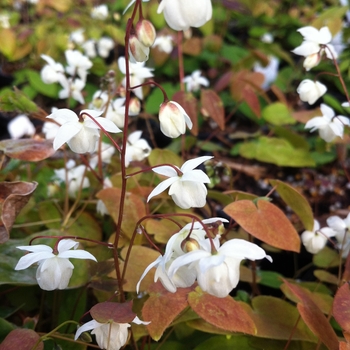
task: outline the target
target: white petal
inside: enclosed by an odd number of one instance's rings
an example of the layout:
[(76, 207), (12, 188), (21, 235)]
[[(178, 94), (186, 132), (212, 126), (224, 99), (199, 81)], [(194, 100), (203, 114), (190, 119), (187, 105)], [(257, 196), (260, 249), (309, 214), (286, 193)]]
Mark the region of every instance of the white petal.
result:
[(62, 125), (58, 131), (53, 143), (53, 148), (56, 150), (60, 148), (63, 144), (67, 142), (71, 139), (81, 131), (83, 127), (83, 124), (78, 122), (70, 122)]
[(169, 191), (169, 195), (171, 195), (176, 205), (183, 209), (188, 209), (192, 207), (201, 207), (205, 206), (206, 202), (207, 189), (203, 183), (201, 183), (190, 181), (177, 181), (170, 187)]
[(63, 258), (68, 258), (85, 259), (89, 259), (93, 260), (97, 262), (96, 258), (90, 253), (84, 250), (78, 249), (80, 250), (71, 250), (65, 251), (59, 254), (58, 257)]
[(162, 182), (156, 186), (150, 194), (147, 199), (147, 202), (149, 202), (149, 200), (155, 196), (156, 196), (161, 193), (165, 190), (176, 181), (178, 181), (178, 179), (173, 177), (168, 179), (167, 179)]
[(330, 120), (335, 116), (334, 110), (330, 107), (325, 104), (321, 104), (320, 107), (322, 114)]
[(213, 158), (213, 156), (203, 156), (197, 158), (191, 159), (187, 161), (182, 165), (181, 170), (184, 173), (188, 172), (187, 171), (195, 169), (197, 166), (208, 160)]
[(45, 245), (38, 244), (40, 245), (37, 245), (21, 246), (15, 247), (18, 249), (31, 252), (51, 252), (54, 250), (49, 246)]
[(139, 280), (136, 286), (136, 293), (139, 293), (139, 289), (141, 282), (146, 275), (151, 269), (159, 264), (163, 257), (163, 256), (160, 255), (156, 260), (149, 265), (147, 267), (144, 271)]
[(318, 44), (314, 42), (308, 41), (304, 41), (302, 44), (293, 50), (291, 51), (294, 53), (305, 57), (310, 56), (319, 52), (320, 50), (320, 48)]
[(196, 169), (184, 173), (182, 177), (181, 176), (180, 181), (190, 181), (206, 183), (210, 183), (210, 179), (209, 178), (202, 170)]
[[(133, 323), (138, 324), (142, 324), (146, 325), (150, 323), (150, 322), (143, 321), (138, 318), (138, 316), (136, 316), (132, 321)], [(144, 0), (142, 0), (144, 1), (146, 1)], [(147, 1), (149, 0), (146, 0)]]
[(30, 253), (21, 257), (14, 269), (17, 270), (22, 270), (27, 268), (33, 264), (46, 259), (51, 258), (55, 256), (53, 253), (49, 252), (37, 252), (35, 253)]
[(325, 44), (323, 45), (329, 44), (329, 43), (332, 39), (332, 35), (328, 27), (326, 26), (324, 27), (322, 27), (319, 31), (319, 40), (318, 40), (320, 44)]
[(79, 245), (79, 243), (71, 239), (63, 239), (59, 241), (57, 249), (59, 253), (61, 253), (65, 251), (69, 250), (74, 247), (75, 250)]
[(105, 324), (100, 323), (95, 320), (92, 320), (79, 327), (75, 335), (74, 340), (77, 340), (82, 333), (99, 327)]
[(265, 251), (257, 245), (253, 243), (240, 239), (231, 239), (223, 244), (219, 249), (219, 252), (226, 255), (234, 258), (238, 258), (242, 259), (246, 258), (251, 260), (262, 259), (266, 257)]
[(164, 176), (171, 177), (178, 177), (178, 175), (175, 169), (169, 166), (158, 166), (151, 169), (156, 173)]
[(76, 113), (71, 110), (67, 109), (63, 108), (65, 109), (58, 109), (48, 116), (47, 117), (55, 120), (57, 118), (59, 119), (61, 124), (63, 124), (63, 121), (68, 122), (78, 122), (79, 120), (79, 119)]
[(310, 26), (305, 26), (307, 27), (303, 27), (297, 30), (304, 38), (304, 40), (310, 41), (314, 41), (318, 36), (319, 35), (319, 31), (314, 27)]

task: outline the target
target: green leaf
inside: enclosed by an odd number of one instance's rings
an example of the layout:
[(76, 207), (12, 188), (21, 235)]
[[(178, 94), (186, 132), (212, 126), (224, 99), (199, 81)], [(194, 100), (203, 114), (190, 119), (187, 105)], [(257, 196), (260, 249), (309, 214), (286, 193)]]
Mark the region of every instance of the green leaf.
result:
[(281, 285), (284, 282), (280, 279), (284, 276), (274, 271), (259, 271), (258, 274), (261, 278), (259, 282), (259, 284), (269, 287), (279, 289)]
[(10, 90), (5, 90), (1, 92), (0, 99), (0, 110), (5, 111), (18, 111), (27, 114), (39, 111), (37, 105), (28, 98), (24, 93), (19, 90), (15, 88), (14, 91)]
[(234, 335), (229, 337), (223, 336), (214, 336), (198, 345), (194, 350), (222, 350), (243, 349), (251, 349), (250, 344), (250, 337), (242, 335)]
[(297, 214), (304, 226), (305, 230), (312, 231), (314, 224), (313, 212), (306, 198), (291, 186), (290, 185), (279, 180), (269, 180), (272, 186), (276, 186), (276, 190), (280, 195), (285, 203), (290, 206), (293, 211)]
[(337, 252), (333, 249), (330, 248), (326, 246), (325, 248), (324, 248), (318, 253), (313, 256), (313, 262), (317, 267), (324, 268), (334, 267), (339, 265), (339, 256)]
[(280, 102), (275, 102), (265, 107), (262, 111), (262, 117), (268, 122), (274, 125), (279, 125), (294, 124), (297, 122), (291, 115), (291, 113), (286, 105)]
[(295, 148), (286, 140), (279, 138), (262, 136), (256, 140), (248, 142), (242, 144), (239, 150), (240, 155), (249, 159), (256, 159), (263, 162), (272, 163), (280, 166), (301, 167), (309, 166), (311, 167), (315, 166), (315, 162), (312, 158), (309, 152), (304, 149)]
[(43, 82), (39, 73), (35, 71), (27, 69), (26, 75), (31, 86), (40, 93), (47, 97), (56, 98), (58, 97), (59, 86), (56, 84), (46, 84)]

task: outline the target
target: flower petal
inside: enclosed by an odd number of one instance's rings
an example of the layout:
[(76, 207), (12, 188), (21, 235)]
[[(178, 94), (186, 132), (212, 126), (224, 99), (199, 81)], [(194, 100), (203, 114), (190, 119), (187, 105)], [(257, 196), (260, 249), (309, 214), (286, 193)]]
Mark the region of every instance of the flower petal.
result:
[(78, 122), (79, 120), (79, 119), (76, 113), (69, 109), (64, 108), (62, 109), (58, 109), (48, 116), (45, 118), (50, 118), (55, 120), (57, 117), (59, 120), (63, 120), (66, 122)]
[(75, 335), (74, 340), (77, 340), (82, 333), (90, 330), (95, 329), (105, 324), (101, 323), (100, 323), (95, 320), (92, 320), (79, 327)]
[(204, 156), (192, 159), (191, 159), (187, 161), (182, 165), (181, 170), (184, 174), (185, 173), (196, 168), (199, 165), (208, 160), (213, 158), (213, 156)]
[(139, 289), (141, 282), (148, 272), (154, 267), (158, 265), (161, 261), (163, 257), (161, 254), (156, 260), (149, 265), (147, 267), (144, 271), (139, 280), (136, 286), (136, 291), (137, 295), (139, 293)]
[(196, 169), (194, 170), (192, 170), (185, 173), (183, 175), (180, 179), (180, 181), (191, 181), (205, 183), (210, 183), (210, 179), (202, 170)]
[(80, 249), (78, 250), (70, 250), (59, 253), (58, 257), (61, 258), (68, 258), (85, 259), (89, 259), (93, 260), (97, 262), (97, 259), (90, 253), (84, 250)]
[(82, 130), (83, 126), (83, 124), (78, 122), (70, 122), (63, 125), (62, 125), (58, 131), (53, 143), (53, 147), (55, 150), (59, 149), (62, 145), (70, 140)]
[(155, 196), (156, 196), (165, 190), (175, 182), (178, 181), (178, 178), (176, 178), (172, 177), (172, 178), (167, 179), (162, 182), (156, 186), (150, 194), (147, 199), (147, 202), (149, 202), (149, 200)]
[(52, 253), (48, 252), (37, 252), (35, 253), (30, 253), (21, 257), (14, 269), (17, 270), (22, 270), (27, 268), (33, 264), (43, 260), (51, 258), (56, 256)]
[(71, 249), (74, 247), (75, 250), (79, 245), (79, 243), (71, 239), (63, 239), (59, 241), (57, 249), (59, 253), (63, 253), (63, 252)]
[(158, 174), (163, 175), (169, 177), (178, 177), (178, 175), (175, 169), (170, 166), (156, 166), (158, 167), (154, 167), (152, 170)]

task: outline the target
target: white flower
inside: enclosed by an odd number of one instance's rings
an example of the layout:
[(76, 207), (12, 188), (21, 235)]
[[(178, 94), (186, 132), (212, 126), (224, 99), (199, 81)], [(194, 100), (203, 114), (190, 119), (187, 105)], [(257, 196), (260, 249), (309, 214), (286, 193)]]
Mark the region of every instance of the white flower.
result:
[(71, 248), (77, 249), (79, 243), (69, 239), (63, 239), (59, 241), (56, 254), (51, 247), (44, 245), (19, 246), (18, 249), (31, 252), (20, 258), (14, 270), (23, 270), (35, 263), (39, 264), (36, 274), (37, 281), (41, 289), (50, 291), (57, 289), (66, 289), (73, 272), (74, 266), (69, 260), (69, 258), (86, 259), (97, 261), (95, 257), (87, 251), (81, 250), (71, 250)]
[(11, 138), (14, 139), (19, 139), (24, 136), (26, 135), (31, 136), (35, 134), (35, 128), (33, 124), (27, 116), (22, 114), (17, 116), (10, 121), (7, 126), (8, 132), (9, 133)]
[(101, 20), (105, 20), (108, 16), (108, 9), (107, 5), (103, 4), (98, 6), (97, 6), (92, 9), (91, 12), (91, 17), (95, 19)]
[[(42, 132), (44, 133), (45, 137), (47, 140), (51, 140), (55, 138), (60, 127), (65, 121), (64, 119), (56, 118), (55, 121), (56, 123), (50, 121), (48, 122), (44, 122), (43, 126), (42, 127)], [(58, 110), (58, 108), (54, 107), (51, 108), (51, 113), (52, 113)]]
[(167, 243), (164, 255), (159, 257), (145, 269), (136, 287), (136, 290), (138, 294), (141, 282), (148, 272), (155, 266), (156, 270), (154, 278), (154, 283), (159, 279), (165, 288), (170, 292), (175, 293), (178, 287), (183, 288), (190, 287), (194, 282), (196, 278), (196, 274), (194, 269), (190, 269), (186, 266), (182, 266), (175, 272), (171, 278), (169, 277), (168, 270), (172, 262), (178, 257), (183, 255), (187, 252), (186, 248), (188, 247), (187, 243), (195, 249), (201, 244), (199, 242), (205, 239), (206, 232), (203, 228), (202, 224), (208, 224), (219, 222), (229, 222), (225, 219), (217, 217), (203, 220), (201, 225), (199, 222), (190, 223), (185, 226), (178, 232), (171, 237)]
[(344, 219), (339, 218), (341, 217), (336, 216), (332, 216), (327, 219), (327, 223), (329, 227), (336, 231), (335, 237), (338, 243), (337, 247), (342, 250), (342, 257), (346, 259), (350, 251), (350, 236), (349, 232), (350, 228), (350, 214), (348, 214), (348, 216)]
[(83, 44), (85, 40), (84, 33), (84, 29), (80, 29), (73, 31), (70, 35), (70, 40), (75, 43), (79, 45), (81, 45)]
[[(135, 63), (129, 62), (130, 83), (131, 87), (139, 85), (143, 83), (145, 79), (153, 77), (153, 72), (152, 74), (153, 69), (145, 67), (144, 68), (145, 62), (137, 62)], [(125, 57), (119, 57), (118, 62), (118, 66), (120, 71), (124, 74), (126, 74), (126, 64)], [(132, 90), (137, 97), (142, 100), (143, 96), (142, 87), (137, 88)], [(126, 84), (126, 77), (122, 80), (122, 84), (125, 88)]]
[(170, 27), (175, 30), (186, 30), (192, 27), (199, 27), (203, 25), (212, 18), (212, 7), (211, 0), (162, 0), (158, 8), (157, 13), (163, 12), (165, 20)]
[(186, 133), (186, 124), (190, 130), (193, 125), (191, 120), (184, 109), (183, 109), (181, 105), (176, 102), (172, 101), (168, 101), (161, 104), (159, 114), (160, 128), (163, 134), (171, 138), (175, 138), (182, 134)]
[(92, 109), (99, 111), (103, 111), (109, 99), (108, 94), (106, 91), (97, 90), (93, 95), (91, 103), (89, 104), (89, 108)]
[(165, 53), (169, 54), (172, 52), (173, 48), (173, 39), (171, 35), (161, 35), (163, 36), (158, 36), (155, 40), (155, 41), (152, 47), (157, 47), (159, 51), (165, 52)]
[[(119, 323), (115, 322), (101, 323), (93, 319), (82, 326), (77, 330), (76, 334), (74, 339), (77, 340), (82, 333), (87, 331), (92, 330), (91, 334), (93, 334), (96, 336), (96, 340), (98, 344), (101, 349), (112, 350), (118, 350), (125, 345), (128, 339), (128, 329), (131, 325), (128, 323)], [(150, 322), (141, 321), (137, 316), (131, 321), (138, 325), (142, 324), (146, 325), (150, 323)]]
[(47, 117), (55, 120), (57, 118), (64, 119), (65, 123), (60, 128), (53, 142), (53, 148), (56, 150), (62, 146), (66, 141), (73, 152), (79, 153), (96, 152), (98, 140), (100, 136), (99, 130), (100, 128), (92, 119), (87, 116), (87, 114), (91, 116), (108, 132), (117, 133), (121, 131), (115, 124), (105, 118), (99, 117), (101, 112), (90, 110), (82, 110), (80, 113), (80, 118), (84, 120), (81, 123), (76, 113), (68, 109), (59, 109)]
[(278, 75), (279, 59), (273, 56), (269, 56), (269, 62), (265, 67), (260, 64), (259, 62), (255, 63), (253, 68), (255, 72), (261, 73), (264, 77), (264, 81), (261, 86), (262, 89), (268, 89), (271, 84), (275, 81)]
[(187, 209), (193, 207), (201, 207), (205, 206), (206, 202), (207, 189), (203, 183), (210, 183), (209, 177), (201, 170), (195, 168), (199, 165), (214, 157), (210, 156), (204, 156), (186, 161), (182, 166), (180, 170), (176, 165), (175, 168), (179, 169), (182, 175), (179, 175), (177, 171), (170, 166), (162, 166), (153, 168), (153, 171), (161, 175), (169, 177), (155, 187), (148, 197), (147, 201), (164, 191), (170, 186), (168, 194), (169, 194), (177, 205), (183, 209)]
[(169, 273), (170, 279), (178, 269), (187, 265), (196, 271), (197, 280), (198, 284), (203, 291), (220, 298), (226, 297), (237, 285), (239, 281), (240, 269), (240, 262), (244, 259), (256, 260), (266, 258), (272, 263), (271, 256), (266, 255), (265, 251), (257, 245), (241, 239), (232, 239), (226, 242), (220, 247), (219, 238), (218, 236), (213, 239), (213, 243), (216, 251), (212, 252), (211, 244), (209, 239), (199, 241), (200, 249), (194, 250), (175, 259), (169, 268)]
[[(106, 215), (110, 215), (106, 206), (102, 200), (100, 199), (99, 198), (97, 202), (96, 209), (97, 213), (101, 215), (102, 216)], [(105, 178), (103, 182), (103, 189), (109, 188), (113, 187), (113, 185), (109, 178)]]
[(124, 104), (126, 99), (124, 98), (117, 98), (117, 99), (111, 102), (108, 107), (106, 114), (106, 119), (110, 120), (120, 128), (124, 127), (125, 119), (125, 108)]
[(199, 90), (201, 85), (204, 86), (209, 86), (209, 80), (201, 75), (201, 71), (200, 70), (196, 70), (189, 76), (184, 77), (183, 82), (187, 84), (186, 85), (187, 91), (191, 92), (192, 91), (194, 92)]
[(274, 39), (273, 35), (270, 33), (264, 33), (260, 38), (260, 40), (264, 43), (268, 43), (266, 44), (273, 43)]
[(128, 167), (131, 161), (141, 161), (147, 157), (148, 157), (152, 150), (150, 146), (146, 140), (141, 138), (142, 131), (135, 131), (129, 135), (127, 141), (125, 155), (125, 166)]
[(131, 63), (143, 62), (148, 60), (150, 51), (150, 47), (146, 47), (145, 45), (140, 42), (136, 35), (131, 35), (129, 39), (129, 59)]
[(325, 246), (327, 242), (328, 238), (333, 236), (337, 233), (331, 228), (327, 227), (320, 229), (320, 225), (318, 221), (314, 219), (314, 226), (312, 231), (304, 231), (301, 235), (301, 239), (307, 251), (312, 254), (316, 254), (325, 247)]
[(335, 116), (334, 110), (322, 103), (320, 107), (322, 113), (322, 117), (318, 116), (313, 118), (306, 123), (305, 127), (306, 129), (311, 128), (310, 133), (318, 129), (321, 138), (327, 142), (331, 142), (338, 136), (342, 138), (344, 130), (344, 125), (349, 125), (349, 119), (344, 116)]
[(333, 47), (330, 43), (332, 39), (332, 35), (328, 27), (323, 27), (319, 30), (311, 26), (307, 26), (297, 30), (304, 38), (303, 43), (292, 51), (294, 53), (306, 57), (304, 64), (305, 69), (309, 70), (314, 67), (318, 64), (324, 51), (325, 51), (327, 58), (331, 59), (335, 59), (338, 57), (336, 52)]
[(97, 42), (97, 49), (99, 56), (103, 58), (107, 58), (110, 52), (114, 47), (115, 46), (114, 42), (111, 38), (107, 37), (101, 37)]
[(57, 63), (49, 56), (45, 55), (41, 55), (41, 58), (45, 60), (48, 64), (43, 67), (40, 74), (41, 74), (41, 78), (44, 83), (47, 84), (55, 83), (60, 81), (64, 76), (64, 68), (62, 64), (61, 63)]
[(65, 53), (66, 58), (68, 65), (66, 68), (66, 72), (72, 76), (73, 78), (76, 74), (85, 82), (86, 80), (87, 72), (92, 66), (93, 65), (89, 58), (83, 55), (80, 51), (74, 50), (66, 50)]
[(300, 95), (300, 99), (304, 102), (308, 102), (311, 105), (315, 103), (319, 98), (325, 94), (327, 90), (326, 86), (317, 81), (315, 82), (309, 79), (304, 79), (299, 85), (297, 89), (298, 94)]
[[(55, 178), (57, 178), (60, 182), (64, 182), (68, 188), (68, 193), (71, 198), (75, 198), (78, 191), (80, 189), (88, 188), (90, 185), (89, 179), (85, 176), (86, 170), (86, 166), (83, 165), (75, 166), (76, 165), (74, 160), (69, 160), (66, 164), (66, 168), (56, 169), (54, 170), (55, 174)], [(65, 183), (67, 179), (68, 183)]]
[(63, 89), (59, 91), (59, 98), (64, 99), (71, 97), (80, 103), (84, 105), (85, 101), (81, 91), (83, 90), (85, 86), (85, 82), (81, 79), (77, 78), (73, 80), (72, 78), (67, 79), (64, 75), (63, 77), (60, 81), (60, 83), (63, 88)]
[(97, 55), (96, 48), (96, 44), (95, 40), (91, 39), (88, 40), (82, 44), (82, 47), (85, 53), (85, 55), (89, 57), (90, 58), (95, 58)]

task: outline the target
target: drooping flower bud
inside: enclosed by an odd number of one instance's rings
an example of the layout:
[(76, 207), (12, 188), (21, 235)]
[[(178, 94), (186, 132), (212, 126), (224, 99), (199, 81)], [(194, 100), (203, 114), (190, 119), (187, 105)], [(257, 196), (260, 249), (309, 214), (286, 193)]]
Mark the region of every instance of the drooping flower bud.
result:
[(192, 127), (192, 122), (190, 118), (187, 114), (185, 110), (176, 102), (172, 101), (168, 101), (161, 104), (159, 114), (160, 128), (163, 134), (171, 138), (175, 138), (182, 134), (186, 133), (186, 124), (190, 130)]
[(141, 108), (141, 104), (139, 99), (137, 98), (131, 98), (129, 104), (129, 114), (132, 115), (138, 115), (140, 112)]
[(185, 253), (200, 249), (200, 246), (197, 240), (193, 238), (189, 238), (184, 240), (181, 242), (181, 247), (184, 253), (185, 251)]
[(136, 35), (138, 39), (143, 45), (147, 47), (151, 47), (153, 45), (156, 38), (156, 31), (153, 25), (150, 21), (143, 19), (136, 24), (135, 32), (136, 30)]
[(140, 42), (136, 35), (130, 35), (129, 42), (129, 47), (130, 61), (133, 62), (143, 62), (148, 60), (150, 51), (150, 48), (145, 46), (145, 45)]
[(308, 71), (312, 68), (318, 65), (321, 60), (321, 55), (318, 51), (318, 53), (315, 53), (306, 57), (303, 64), (303, 65), (307, 72)]
[(308, 102), (310, 105), (315, 103), (322, 95), (324, 95), (327, 90), (327, 87), (319, 82), (315, 82), (309, 79), (304, 79), (299, 85), (297, 89), (298, 94), (299, 92), (300, 99), (304, 102)]

